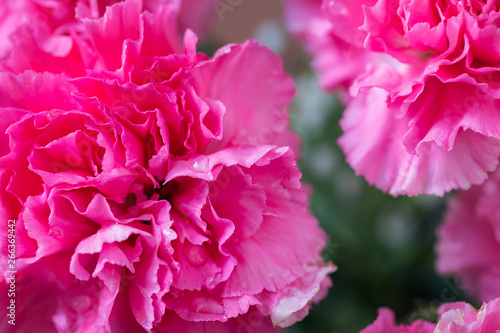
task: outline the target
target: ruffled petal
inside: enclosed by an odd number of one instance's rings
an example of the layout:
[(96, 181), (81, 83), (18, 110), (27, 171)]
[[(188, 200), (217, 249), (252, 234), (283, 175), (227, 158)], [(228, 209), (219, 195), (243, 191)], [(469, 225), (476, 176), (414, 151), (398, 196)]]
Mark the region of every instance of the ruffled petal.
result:
[[(223, 120), (224, 135), (221, 141), (212, 144), (208, 149), (212, 151), (230, 144), (273, 144), (291, 146), (297, 153), (299, 147), (296, 135), (289, 130), (287, 116), (289, 111), (285, 108), (290, 102), (294, 92), (293, 82), (283, 73), (281, 60), (270, 52), (267, 48), (259, 46), (255, 41), (248, 41), (241, 45), (229, 45), (216, 52), (213, 59), (202, 64), (193, 69), (193, 83), (198, 94), (202, 97), (207, 97), (222, 102), (226, 108), (226, 113)], [(234, 110), (238, 110), (236, 114)]]
[(454, 139), (453, 149), (448, 150), (432, 141), (422, 141), (415, 155), (409, 152), (403, 145), (402, 141), (410, 126), (410, 122), (404, 118), (398, 119), (394, 117), (393, 112), (387, 105), (388, 94), (382, 90), (371, 89), (351, 102), (344, 115), (341, 124), (345, 134), (338, 140), (346, 155), (348, 161), (358, 174), (364, 175), (370, 184), (374, 184), (381, 189), (394, 195), (401, 194), (415, 195), (423, 193), (441, 195), (445, 192), (457, 188), (469, 188), (471, 184), (479, 184), (487, 178), (487, 173), (494, 170), (498, 163), (498, 157), (500, 153), (500, 141), (495, 138), (490, 138), (473, 131), (460, 129)]

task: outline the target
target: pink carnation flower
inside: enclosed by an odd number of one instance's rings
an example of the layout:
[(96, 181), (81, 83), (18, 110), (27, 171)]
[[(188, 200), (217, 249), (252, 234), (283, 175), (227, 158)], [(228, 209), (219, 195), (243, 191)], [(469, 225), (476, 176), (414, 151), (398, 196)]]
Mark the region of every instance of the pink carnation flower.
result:
[(449, 210), (442, 225), (438, 231), (438, 242), (436, 247), (437, 257), (437, 271), (445, 275), (457, 275), (466, 292), (480, 300), (485, 301), (491, 300), (500, 296), (500, 208), (497, 201), (500, 196), (500, 172), (497, 171), (491, 175), (483, 185), (474, 187), (467, 191), (461, 191), (450, 201)]
[[(177, 25), (177, 7), (172, 5), (159, 6), (153, 13), (144, 11), (142, 1), (128, 0), (109, 7), (103, 17), (94, 18), (79, 10), (77, 33), (73, 35), (74, 56), (64, 59), (48, 53), (43, 63), (33, 56), (39, 50), (34, 39), (25, 41), (26, 53), (12, 52), (0, 73), (0, 92), (2, 107), (0, 146), (0, 220), (15, 220), (16, 332), (102, 332), (274, 332), (303, 318), (312, 304), (324, 297), (331, 283), (327, 275), (336, 269), (332, 264), (325, 264), (320, 257), (327, 238), (307, 208), (307, 195), (302, 189), (293, 149), (298, 150), (298, 137), (289, 130), (287, 107), (294, 93), (293, 81), (283, 72), (280, 58), (254, 41), (223, 47), (212, 58), (196, 52), (196, 36), (187, 30), (182, 50), (174, 30), (163, 28)], [(0, 265), (6, 280), (0, 284), (0, 292), (6, 295), (11, 282), (7, 228), (2, 229)], [(0, 331), (8, 331), (7, 321), (1, 321)]]
[[(500, 121), (497, 110), (500, 96), (499, 64), (500, 54), (495, 46), (498, 42), (500, 9), (495, 2), (461, 1), (385, 0), (323, 1), (321, 17), (329, 21), (329, 47), (314, 48), (315, 58), (327, 57), (332, 61), (327, 70), (318, 67), (323, 77), (336, 70), (341, 73), (350, 66), (334, 57), (325, 56), (329, 49), (348, 43), (349, 47), (360, 49), (363, 56), (369, 55), (364, 64), (358, 64), (357, 69), (362, 69), (351, 81), (350, 92), (354, 100), (349, 100), (342, 124), (345, 134), (339, 142), (356, 173), (364, 175), (369, 182), (394, 195), (403, 194), (414, 195), (423, 193), (440, 195), (455, 188), (467, 189), (472, 184), (481, 184), (489, 172), (496, 169), (500, 152), (500, 130), (497, 125)], [(325, 38), (313, 38), (317, 43), (323, 43)], [(301, 30), (313, 29), (309, 22)], [(303, 18), (311, 17), (304, 13)]]
[(436, 325), (422, 320), (418, 320), (407, 326), (396, 326), (394, 316), (391, 310), (384, 308), (379, 309), (379, 315), (375, 322), (359, 333), (468, 333), (491, 332), (497, 332), (500, 328), (500, 299), (496, 299), (488, 303), (483, 304), (481, 308), (477, 310), (469, 304), (461, 302), (443, 304), (438, 310), (439, 317)]

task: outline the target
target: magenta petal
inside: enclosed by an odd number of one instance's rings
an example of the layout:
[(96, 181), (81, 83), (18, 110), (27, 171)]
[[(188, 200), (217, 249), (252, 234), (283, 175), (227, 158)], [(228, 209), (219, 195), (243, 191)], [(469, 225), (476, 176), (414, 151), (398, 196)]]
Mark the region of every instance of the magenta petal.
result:
[(192, 244), (186, 241), (183, 244), (178, 243), (174, 246), (174, 250), (179, 254), (175, 258), (179, 264), (180, 272), (173, 281), (173, 287), (183, 290), (200, 290), (204, 287), (208, 289), (212, 289), (222, 281), (227, 279), (236, 263), (235, 259), (231, 257), (222, 255), (218, 252), (215, 244), (211, 246), (206, 244), (198, 245)]
[(97, 19), (83, 18), (82, 21), (86, 27), (92, 38), (97, 52), (104, 63), (105, 67), (110, 70), (115, 70), (121, 67), (122, 44), (126, 39), (139, 40), (143, 25), (140, 19), (140, 15), (142, 7), (141, 1), (137, 0), (129, 0), (122, 3), (119, 3), (107, 8), (103, 17)]
[[(159, 261), (152, 251), (148, 256), (143, 256), (140, 261), (136, 264), (138, 274), (130, 286), (131, 309), (138, 323), (146, 330), (151, 330), (155, 321), (155, 311), (153, 304), (152, 295), (160, 292), (160, 286), (158, 283), (158, 279)], [(158, 315), (162, 316), (163, 312)]]
[(130, 245), (126, 244), (122, 244), (118, 245), (105, 243), (102, 248), (95, 269), (93, 273), (93, 277), (99, 276), (99, 275), (104, 269), (107, 264), (115, 265), (125, 267), (132, 273), (135, 273), (134, 262), (139, 261), (139, 256), (142, 252), (142, 248), (138, 242), (135, 247), (131, 247)]
[[(16, 311), (16, 331), (24, 333), (33, 332), (33, 326), (45, 332), (56, 332), (72, 330), (79, 332), (106, 332), (99, 321), (99, 314), (101, 288), (96, 281), (84, 282), (75, 281), (67, 269), (70, 257), (66, 253), (44, 258), (16, 275)], [(0, 324), (0, 330), (7, 332), (11, 331), (11, 326), (5, 321)], [(29, 312), (27, 307), (31, 307), (35, 312)], [(47, 302), (39, 302), (40, 298)], [(8, 292), (2, 288), (2, 292)], [(3, 299), (8, 301), (8, 297)]]
[(95, 140), (80, 131), (76, 131), (62, 138), (56, 140), (43, 147), (33, 149), (32, 155), (29, 158), (30, 166), (33, 171), (39, 174), (48, 184), (58, 181), (46, 178), (55, 177), (54, 173), (59, 175), (63, 173), (70, 183), (69, 179), (75, 178), (75, 180), (90, 177), (96, 174), (96, 168), (92, 160), (92, 149), (96, 147)]
[(30, 111), (24, 109), (8, 108), (2, 108), (2, 116), (0, 120), (0, 157), (4, 156), (10, 152), (9, 140), (9, 136), (6, 132), (8, 127), (12, 124), (20, 120), (26, 114), (30, 113)]
[(247, 313), (251, 305), (259, 304), (259, 301), (254, 297), (250, 295), (244, 295), (239, 297), (229, 298), (224, 298), (220, 299), (202, 291), (191, 291), (186, 293), (177, 299), (169, 295), (164, 298), (167, 308), (174, 310), (179, 316), (185, 320), (194, 322), (207, 321), (226, 321), (230, 318), (234, 318), (240, 315)]
[[(180, 44), (179, 33), (176, 20), (179, 9), (179, 5), (173, 1), (160, 7), (153, 13), (146, 12), (143, 14), (144, 28), (144, 39), (141, 46), (141, 53), (148, 56), (165, 55), (176, 53), (180, 53), (182, 49)], [(182, 5), (185, 1), (181, 1)]]
[(111, 332), (141, 332), (146, 329), (138, 323), (133, 312), (131, 308), (132, 300), (130, 293), (126, 292), (121, 292), (117, 294), (112, 311), (110, 315), (109, 321)]
[[(263, 214), (266, 204), (266, 196), (260, 185), (256, 185), (252, 184), (252, 178), (244, 174), (239, 167), (234, 166), (222, 170), (215, 181), (209, 185), (210, 189), (209, 197), (214, 210), (217, 212), (218, 217), (227, 219), (233, 222), (235, 229), (231, 241), (236, 241), (239, 239), (244, 239), (252, 236), (259, 228), (263, 220)], [(230, 202), (236, 202), (240, 203), (237, 209), (233, 206), (226, 204)]]
[(15, 74), (8, 72), (0, 72), (0, 91), (11, 98), (14, 101), (28, 110), (37, 111), (42, 111), (56, 109), (70, 110), (78, 106), (70, 95), (74, 88), (67, 78), (62, 75), (58, 75), (49, 73), (37, 73), (28, 70), (20, 74)]
[(466, 25), (471, 45), (471, 52), (474, 58), (485, 63), (498, 63), (500, 60), (500, 45), (498, 41), (500, 37), (497, 25), (493, 22), (499, 17), (498, 12), (493, 12), (488, 23), (484, 24), (479, 23), (477, 19), (471, 15), (466, 15)]
[(220, 166), (224, 166), (228, 167), (237, 164), (247, 168), (261, 160), (263, 164), (270, 159), (274, 159), (286, 153), (289, 149), (285, 147), (277, 148), (273, 146), (247, 146), (242, 145), (227, 148), (210, 155), (202, 155), (194, 156), (188, 160), (176, 160), (171, 163), (171, 169), (166, 179), (166, 182), (177, 177), (185, 176), (189, 176), (196, 179), (201, 179), (213, 181), (220, 171)]

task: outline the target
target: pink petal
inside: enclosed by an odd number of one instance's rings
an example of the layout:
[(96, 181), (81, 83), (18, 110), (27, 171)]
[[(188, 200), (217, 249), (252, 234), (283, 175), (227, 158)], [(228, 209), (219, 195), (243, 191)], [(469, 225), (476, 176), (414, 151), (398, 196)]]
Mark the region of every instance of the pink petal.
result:
[(358, 174), (364, 175), (368, 182), (394, 195), (401, 194), (414, 195), (423, 193), (441, 195), (445, 192), (455, 188), (468, 188), (472, 184), (477, 184), (483, 182), (489, 172), (496, 168), (500, 151), (500, 141), (496, 139), (487, 137), (469, 130), (465, 131), (459, 130), (455, 137), (453, 149), (449, 151), (433, 142), (421, 142), (416, 155), (409, 153), (401, 143), (409, 127), (408, 122), (405, 118), (396, 119), (387, 105), (387, 93), (377, 89), (372, 89), (352, 101), (346, 110), (341, 125), (345, 133), (338, 141), (346, 154), (348, 161)]
[[(149, 56), (154, 56), (159, 55), (163, 56), (175, 53), (180, 53), (182, 49), (181, 46), (181, 41), (179, 37), (180, 33), (178, 27), (178, 20), (179, 6), (175, 1), (170, 1), (170, 3), (162, 6), (152, 13), (146, 12), (143, 14), (144, 30), (144, 38), (141, 45), (141, 54)], [(180, 2), (184, 5), (184, 0)]]
[(23, 107), (32, 111), (59, 110), (70, 110), (77, 107), (77, 105), (71, 96), (71, 92), (74, 88), (67, 78), (61, 75), (57, 75), (49, 73), (37, 73), (29, 70), (21, 74), (15, 74), (8, 72), (0, 72), (0, 91), (11, 98), (14, 101)]
[[(259, 229), (263, 220), (263, 213), (266, 206), (266, 196), (260, 185), (252, 184), (252, 177), (245, 175), (239, 167), (235, 166), (222, 169), (215, 181), (209, 185), (210, 189), (209, 197), (213, 208), (217, 213), (218, 217), (227, 219), (234, 223), (235, 229), (230, 241), (236, 241), (250, 237)], [(226, 204), (230, 202), (239, 203), (238, 208)]]
[(271, 319), (275, 326), (283, 327), (287, 327), (301, 320), (308, 314), (310, 303), (318, 293), (323, 293), (322, 298), (326, 296), (324, 294), (332, 284), (327, 275), (333, 272), (336, 268), (331, 266), (317, 267), (308, 267), (304, 275), (292, 283), (281, 296), (280, 295), (278, 304), (271, 310)]
[(297, 152), (299, 147), (296, 135), (290, 131), (287, 119), (288, 111), (286, 107), (290, 102), (294, 93), (293, 81), (283, 72), (281, 60), (264, 47), (260, 47), (255, 41), (248, 41), (242, 45), (230, 45), (216, 52), (213, 59), (201, 64), (193, 69), (193, 75), (195, 88), (199, 96), (219, 100), (227, 109), (223, 120), (224, 136), (222, 140), (208, 148), (212, 151), (225, 146), (230, 142), (234, 144), (275, 144), (283, 146), (289, 146)]
[(454, 303), (445, 303), (439, 307), (438, 312), (441, 317), (442, 318), (445, 313), (452, 310), (460, 310), (462, 318), (460, 318), (466, 326), (477, 320), (477, 310), (471, 305), (467, 303), (463, 302), (456, 302)]
[[(102, 251), (104, 244), (109, 244), (117, 242), (122, 242), (128, 239), (133, 234), (145, 235), (143, 231), (118, 224), (114, 224), (102, 229), (101, 229), (95, 234), (81, 241), (75, 249), (75, 253), (72, 257), (70, 266), (70, 270), (78, 279), (86, 280), (90, 277), (90, 273), (82, 264), (79, 258), (85, 255), (98, 253)], [(83, 262), (89, 263), (87, 259)]]
[(379, 314), (375, 322), (361, 331), (360, 333), (422, 333), (435, 333), (434, 329), (435, 325), (431, 323), (419, 320), (415, 321), (411, 325), (407, 326), (396, 326), (395, 322), (395, 318), (393, 312), (386, 308), (379, 308), (378, 312)]
[(124, 2), (116, 4), (110, 7), (107, 7), (106, 12), (102, 18), (95, 19), (85, 18), (81, 19), (91, 37), (97, 52), (106, 69), (115, 70), (121, 67), (121, 63), (122, 47), (125, 40), (129, 39), (134, 40), (138, 40), (142, 37), (141, 33), (144, 28), (143, 24), (140, 19), (140, 15), (142, 8), (142, 4), (140, 0), (129, 0)]
[(11, 151), (9, 144), (9, 136), (6, 132), (8, 127), (12, 124), (20, 120), (26, 114), (30, 113), (30, 111), (24, 109), (8, 108), (2, 108), (1, 113), (2, 111), (2, 116), (0, 120), (0, 157), (1, 157), (7, 154)]
[(449, 210), (442, 225), (438, 230), (438, 241), (436, 245), (437, 259), (436, 266), (439, 273), (447, 275), (457, 275), (466, 293), (481, 300), (491, 300), (500, 296), (500, 289), (497, 282), (500, 278), (500, 259), (495, 255), (496, 251), (500, 251), (499, 224), (499, 212), (496, 200), (491, 200), (498, 196), (498, 172), (494, 172), (483, 185), (474, 187), (467, 191), (462, 191), (449, 202)]
[(195, 322), (183, 320), (172, 311), (168, 311), (155, 333), (163, 332), (168, 333), (186, 332), (193, 333), (215, 332), (222, 333), (232, 333), (240, 331), (247, 331), (258, 330), (259, 333), (277, 333), (282, 331), (281, 329), (273, 327), (271, 320), (267, 317), (261, 315), (255, 308), (251, 308), (248, 313), (237, 318), (231, 318), (224, 322), (216, 321)]

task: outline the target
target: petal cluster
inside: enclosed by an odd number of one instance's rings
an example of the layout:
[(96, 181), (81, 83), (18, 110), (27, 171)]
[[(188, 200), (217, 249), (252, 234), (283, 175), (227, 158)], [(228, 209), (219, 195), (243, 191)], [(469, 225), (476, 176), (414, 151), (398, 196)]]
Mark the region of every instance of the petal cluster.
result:
[(469, 304), (464, 302), (446, 303), (440, 306), (438, 310), (439, 318), (436, 324), (420, 320), (415, 321), (410, 325), (403, 325), (399, 326), (395, 324), (394, 315), (391, 310), (384, 308), (379, 309), (379, 314), (375, 322), (359, 333), (466, 333), (495, 332), (500, 329), (500, 320), (498, 316), (500, 309), (500, 299), (496, 299), (483, 304), (479, 311)]
[[(500, 8), (494, 1), (436, 1), (411, 0), (391, 1), (382, 0), (336, 1), (323, 1), (320, 12), (318, 2), (297, 0), (289, 2), (291, 14), (304, 5), (316, 8), (314, 19), (307, 15), (289, 15), (289, 25), (300, 27), (316, 63), (321, 59), (327, 59), (331, 62), (316, 66), (325, 89), (333, 89), (347, 85), (350, 96), (346, 98), (347, 106), (341, 125), (345, 133), (338, 141), (352, 167), (370, 183), (394, 195), (442, 194), (453, 189), (466, 189), (485, 180), (488, 173), (496, 169), (500, 152), (500, 131), (498, 127), (499, 88), (498, 43)], [(318, 20), (328, 26), (319, 37), (308, 33)], [(344, 58), (327, 54), (333, 49), (356, 50), (352, 52), (343, 52)], [(354, 68), (341, 80), (333, 77), (350, 68)], [(329, 47), (313, 47), (322, 43)]]
[[(304, 318), (311, 304), (323, 298), (331, 284), (327, 275), (336, 269), (319, 257), (328, 240), (307, 208), (307, 195), (301, 187), (300, 175), (295, 162), (300, 140), (289, 129), (287, 107), (294, 93), (293, 81), (284, 73), (280, 58), (254, 41), (223, 47), (211, 57), (196, 52), (196, 35), (188, 29), (180, 41), (179, 2), (129, 0), (113, 4), (101, 12), (102, 1), (78, 2), (65, 37), (69, 40), (66, 53), (50, 52), (41, 48), (36, 34), (25, 40), (11, 32), (12, 45), (0, 67), (0, 128), (0, 217), (3, 221), (15, 220), (16, 262), (19, 307), (18, 332), (32, 332), (35, 326), (46, 332), (227, 332), (246, 331), (273, 332)], [(3, 293), (9, 284), (8, 254), (2, 249), (0, 263), (5, 279), (0, 286)], [(28, 316), (34, 299), (46, 300), (35, 316)], [(8, 234), (1, 231), (0, 247), (7, 250)]]
[[(82, 32), (78, 17), (96, 19), (103, 17), (108, 7), (125, 0), (58, 0), (52, 1), (20, 0), (3, 4), (0, 9), (0, 60), (6, 59), (11, 52), (18, 52), (24, 47), (37, 48), (39, 57), (43, 55), (38, 61), (43, 70), (48, 70), (47, 63), (42, 62), (47, 58), (46, 53), (63, 58), (79, 52), (72, 47), (78, 42), (82, 47), (80, 39), (75, 37)], [(175, 7), (176, 19), (162, 22), (161, 29), (166, 28), (173, 29), (174, 33), (178, 27), (182, 30), (190, 28), (200, 35), (207, 31), (213, 19), (212, 5), (209, 1), (201, 0), (186, 0), (182, 1), (166, 0), (140, 0), (144, 11), (155, 12), (163, 6)]]

